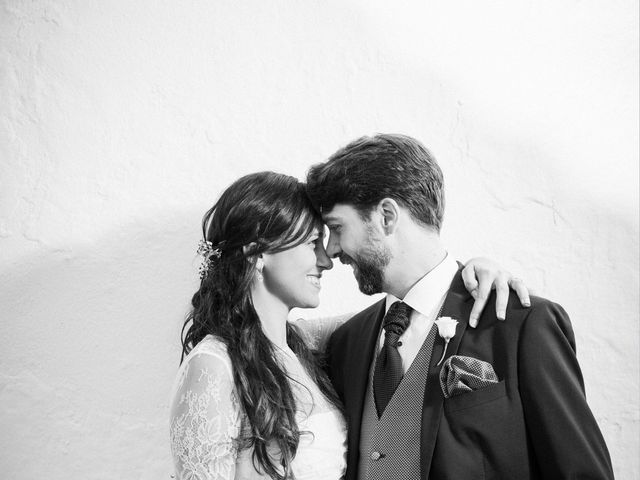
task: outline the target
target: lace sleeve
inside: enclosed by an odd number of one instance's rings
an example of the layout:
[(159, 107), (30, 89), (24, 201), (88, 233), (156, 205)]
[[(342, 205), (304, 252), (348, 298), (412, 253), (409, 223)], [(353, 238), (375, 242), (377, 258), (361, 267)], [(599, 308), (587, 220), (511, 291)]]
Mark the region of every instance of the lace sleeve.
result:
[(176, 478), (180, 480), (232, 480), (235, 475), (235, 470), (241, 419), (239, 403), (235, 394), (229, 360), (220, 356), (207, 353), (197, 353), (186, 360), (179, 376), (171, 410), (170, 431), (171, 446), (176, 472)]
[(300, 318), (294, 322), (303, 332), (310, 348), (324, 352), (328, 341), (332, 333), (354, 315), (354, 313), (350, 313), (341, 315), (328, 317), (308, 319)]

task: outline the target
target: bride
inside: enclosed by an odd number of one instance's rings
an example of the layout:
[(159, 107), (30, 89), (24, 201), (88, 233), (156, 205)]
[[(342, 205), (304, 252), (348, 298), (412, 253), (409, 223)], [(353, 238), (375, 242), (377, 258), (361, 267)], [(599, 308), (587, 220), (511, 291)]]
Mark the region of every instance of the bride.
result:
[[(333, 266), (323, 246), (323, 224), (307, 198), (304, 185), (292, 177), (271, 172), (262, 172), (241, 177), (228, 188), (203, 218), (203, 237), (199, 251), (203, 258), (200, 287), (192, 299), (192, 308), (183, 327), (182, 358), (172, 396), (170, 424), (171, 446), (177, 478), (185, 480), (295, 479), (339, 480), (345, 472), (346, 426), (339, 401), (322, 367), (317, 349), (347, 316), (322, 321), (287, 322), (289, 311), (294, 307), (311, 308), (318, 306), (322, 273)], [(499, 276), (473, 259), (465, 268), (478, 271), (482, 289)]]

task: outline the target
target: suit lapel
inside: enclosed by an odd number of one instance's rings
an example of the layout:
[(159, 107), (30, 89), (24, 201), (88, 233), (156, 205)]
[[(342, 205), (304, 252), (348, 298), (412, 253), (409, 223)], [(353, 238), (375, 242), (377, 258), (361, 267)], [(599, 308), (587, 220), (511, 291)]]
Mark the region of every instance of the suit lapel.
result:
[[(444, 341), (438, 334), (431, 357), (423, 407), (421, 432), (421, 478), (428, 479), (439, 426), (442, 414), (444, 398), (439, 383), (439, 375), (442, 365), (437, 365), (442, 355), (444, 348)], [(462, 265), (454, 277), (444, 303), (440, 316), (451, 317), (459, 322), (456, 329), (456, 335), (451, 339), (447, 348), (445, 359), (457, 353), (462, 338), (468, 325), (468, 321), (473, 304), (473, 299), (464, 286), (461, 274)]]
[(349, 344), (350, 353), (344, 357), (348, 360), (345, 378), (349, 380), (345, 387), (345, 400), (349, 399), (345, 405), (349, 426), (349, 467), (348, 472), (356, 472), (359, 460), (359, 448), (361, 423), (365, 398), (371, 363), (381, 324), (385, 311), (385, 298), (370, 307), (356, 327), (360, 331), (355, 335), (350, 336), (352, 340)]

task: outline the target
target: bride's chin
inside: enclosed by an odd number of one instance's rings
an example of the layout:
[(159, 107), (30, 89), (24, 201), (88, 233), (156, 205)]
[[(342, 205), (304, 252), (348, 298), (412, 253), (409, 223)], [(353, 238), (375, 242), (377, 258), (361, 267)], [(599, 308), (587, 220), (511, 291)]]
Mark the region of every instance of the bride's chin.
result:
[(318, 307), (320, 302), (319, 298), (315, 298), (317, 299), (310, 299), (306, 307), (304, 308), (314, 308)]

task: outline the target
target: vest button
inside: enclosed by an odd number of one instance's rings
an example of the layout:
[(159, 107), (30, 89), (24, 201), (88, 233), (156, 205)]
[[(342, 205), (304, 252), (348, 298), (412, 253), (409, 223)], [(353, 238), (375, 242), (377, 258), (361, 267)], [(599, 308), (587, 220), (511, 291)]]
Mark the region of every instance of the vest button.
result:
[(375, 452), (371, 452), (370, 457), (371, 460), (375, 461), (379, 460), (382, 456), (379, 451), (373, 451)]

